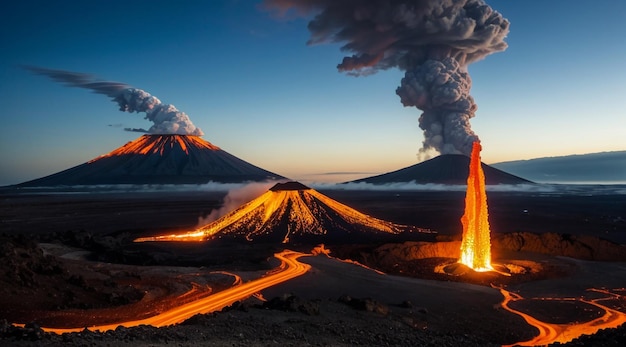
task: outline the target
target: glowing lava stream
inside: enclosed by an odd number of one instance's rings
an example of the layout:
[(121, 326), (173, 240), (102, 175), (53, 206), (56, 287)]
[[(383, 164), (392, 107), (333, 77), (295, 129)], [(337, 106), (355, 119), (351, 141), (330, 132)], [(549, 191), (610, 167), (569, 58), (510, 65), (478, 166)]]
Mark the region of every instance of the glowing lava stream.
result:
[[(203, 314), (215, 311), (232, 304), (236, 301), (245, 299), (264, 289), (281, 283), (304, 274), (311, 268), (311, 266), (297, 261), (298, 257), (310, 255), (288, 250), (275, 254), (275, 257), (281, 261), (280, 267), (266, 276), (219, 292), (214, 294), (169, 310), (148, 318), (140, 320), (97, 326), (91, 326), (86, 328), (92, 331), (101, 331), (114, 330), (119, 326), (130, 327), (142, 325), (151, 325), (157, 327), (161, 327), (170, 325), (180, 323), (196, 314)], [(68, 328), (45, 328), (44, 326), (43, 330), (49, 332), (53, 332), (58, 334), (83, 331), (85, 327)]]
[(490, 230), (488, 220), (488, 212), (485, 185), (485, 179), (481, 164), (480, 156), (481, 146), (479, 142), (474, 142), (473, 144), (469, 168), (469, 173), (467, 181), (467, 190), (465, 200), (465, 212), (461, 219), (463, 227), (463, 235), (461, 247), (461, 257), (459, 262), (478, 272), (493, 270), (491, 263), (491, 255)]
[(610, 328), (615, 328), (626, 322), (626, 313), (601, 305), (598, 301), (621, 297), (621, 295), (613, 293), (607, 290), (595, 289), (589, 289), (589, 291), (605, 294), (610, 297), (599, 298), (590, 300), (582, 298), (536, 298), (542, 300), (571, 301), (577, 301), (595, 306), (601, 309), (605, 312), (602, 316), (583, 323), (569, 324), (553, 324), (543, 322), (529, 315), (508, 306), (510, 302), (525, 299), (518, 294), (512, 293), (500, 288), (500, 291), (505, 298), (501, 305), (506, 310), (520, 316), (530, 325), (538, 329), (539, 333), (536, 337), (530, 340), (504, 346), (502, 347), (523, 346), (536, 346), (552, 344), (557, 342), (562, 343), (568, 342), (582, 335), (590, 335), (594, 334), (601, 329)]

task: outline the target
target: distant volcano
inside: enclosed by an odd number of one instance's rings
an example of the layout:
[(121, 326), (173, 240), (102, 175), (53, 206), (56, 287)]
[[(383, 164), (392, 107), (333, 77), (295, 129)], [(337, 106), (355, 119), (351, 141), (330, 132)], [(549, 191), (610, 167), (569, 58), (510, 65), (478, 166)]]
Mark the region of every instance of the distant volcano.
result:
[[(467, 184), (467, 179), (469, 172), (469, 164), (470, 158), (464, 155), (456, 154), (447, 154), (438, 156), (429, 160), (395, 171), (388, 173), (352, 181), (355, 183), (364, 182), (378, 185), (392, 183), (404, 183), (413, 182), (419, 184), (439, 184), (462, 185)], [(505, 172), (485, 164), (481, 163), (485, 176), (486, 185), (509, 184), (528, 184), (533, 182)]]
[(144, 135), (109, 153), (77, 166), (48, 176), (19, 184), (22, 187), (35, 187), (122, 184), (200, 184), (209, 182), (234, 183), (283, 179), (283, 177), (255, 166), (232, 155), (197, 136), (181, 135)]
[(194, 241), (217, 238), (224, 239), (235, 239), (259, 242), (278, 243), (343, 242), (360, 242), (374, 240), (386, 240), (394, 236), (409, 233), (432, 233), (431, 231), (411, 226), (401, 225), (368, 216), (336, 201), (298, 182), (278, 183), (261, 196), (245, 204), (217, 220), (190, 233), (141, 238), (135, 241)]

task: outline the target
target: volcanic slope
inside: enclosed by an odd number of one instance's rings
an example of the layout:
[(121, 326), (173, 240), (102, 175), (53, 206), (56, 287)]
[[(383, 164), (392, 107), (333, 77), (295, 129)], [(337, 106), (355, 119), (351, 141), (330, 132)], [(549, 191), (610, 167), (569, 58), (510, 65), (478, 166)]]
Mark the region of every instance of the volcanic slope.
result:
[(283, 177), (255, 166), (228, 153), (197, 136), (181, 135), (144, 135), (109, 153), (77, 166), (48, 176), (19, 184), (18, 186), (33, 187), (121, 184), (199, 184), (211, 181), (225, 183), (234, 183), (283, 179)]
[(144, 238), (136, 241), (162, 241), (204, 239), (244, 240), (265, 243), (304, 243), (308, 244), (316, 242), (337, 243), (373, 241), (384, 241), (399, 236), (415, 238), (427, 238), (434, 233), (426, 229), (396, 224), (366, 215), (336, 201), (298, 182), (288, 182), (276, 184), (262, 195), (207, 225), (187, 234), (170, 235)]
[[(469, 172), (469, 164), (470, 158), (464, 155), (456, 154), (448, 154), (446, 155), (441, 155), (426, 161), (395, 171), (379, 175), (353, 181), (351, 182), (358, 183), (363, 182), (378, 185), (392, 183), (404, 183), (413, 182), (419, 184), (440, 184), (463, 185), (467, 183), (467, 179)], [(481, 163), (485, 176), (486, 185), (509, 184), (531, 184), (533, 182), (505, 172), (485, 164)]]

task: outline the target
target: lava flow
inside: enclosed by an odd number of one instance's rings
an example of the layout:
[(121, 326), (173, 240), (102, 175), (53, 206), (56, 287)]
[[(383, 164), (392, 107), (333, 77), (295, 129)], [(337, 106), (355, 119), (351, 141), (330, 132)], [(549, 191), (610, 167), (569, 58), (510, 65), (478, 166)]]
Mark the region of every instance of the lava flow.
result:
[(220, 151), (220, 148), (203, 139), (198, 136), (168, 135), (145, 135), (113, 151), (98, 158), (91, 160), (90, 162), (103, 158), (127, 155), (149, 155), (153, 154), (162, 156), (169, 150), (176, 147), (189, 156), (189, 149), (196, 150)]
[(304, 274), (312, 267), (310, 265), (299, 262), (297, 258), (309, 255), (289, 250), (282, 251), (274, 256), (282, 262), (278, 269), (273, 270), (265, 276), (243, 284), (237, 285), (209, 296), (182, 305), (148, 318), (132, 321), (97, 326), (66, 328), (58, 328), (42, 327), (44, 331), (57, 333), (58, 334), (83, 331), (85, 328), (94, 331), (102, 331), (115, 330), (118, 326), (131, 327), (142, 325), (151, 325), (155, 327), (161, 327), (179, 323), (197, 314), (205, 314), (219, 310), (237, 301), (245, 299), (254, 295), (260, 291)]
[(485, 179), (481, 164), (480, 155), (481, 146), (479, 142), (474, 142), (472, 150), (469, 168), (469, 174), (467, 182), (467, 190), (465, 200), (465, 212), (461, 220), (463, 227), (463, 237), (461, 247), (461, 256), (459, 262), (475, 270), (480, 272), (493, 270), (491, 263), (491, 256), (490, 233), (488, 218), (488, 211), (485, 187)]
[[(538, 329), (540, 334), (530, 340), (516, 343), (505, 347), (514, 346), (531, 346), (546, 345), (556, 343), (566, 343), (582, 335), (593, 335), (601, 329), (611, 328), (615, 328), (626, 322), (626, 313), (617, 310), (600, 303), (601, 301), (618, 300), (623, 300), (624, 296), (605, 289), (596, 289), (594, 288), (587, 290), (597, 295), (605, 295), (594, 299), (587, 299), (583, 297), (571, 298), (533, 298), (536, 300), (542, 300), (585, 303), (596, 307), (605, 313), (601, 316), (586, 322), (571, 324), (556, 324), (543, 322), (535, 318), (530, 315), (514, 309), (509, 306), (510, 302), (518, 301), (524, 299), (521, 295), (509, 292), (501, 288), (500, 291), (505, 298), (501, 305), (506, 310), (521, 316), (528, 324)], [(624, 287), (618, 290), (624, 290)]]

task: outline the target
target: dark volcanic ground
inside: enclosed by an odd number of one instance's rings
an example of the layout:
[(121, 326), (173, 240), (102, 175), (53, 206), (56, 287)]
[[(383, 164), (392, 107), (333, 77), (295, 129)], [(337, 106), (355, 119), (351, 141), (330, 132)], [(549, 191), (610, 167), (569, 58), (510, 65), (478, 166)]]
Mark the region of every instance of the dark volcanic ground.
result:
[[(527, 232), (540, 233), (551, 232), (565, 234), (597, 236), (626, 245), (626, 187), (617, 185), (620, 194), (614, 194), (609, 191), (595, 191), (576, 190), (570, 193), (565, 192), (531, 192), (491, 191), (487, 193), (490, 226), (493, 233)], [(329, 190), (322, 192), (332, 198), (370, 215), (402, 224), (408, 224), (435, 230), (441, 235), (460, 235), (461, 231), (460, 219), (464, 211), (465, 191), (369, 191)]]
[[(0, 319), (0, 335), (9, 336), (0, 343), (27, 345), (164, 345), (174, 343), (182, 345), (208, 344), (213, 345), (414, 345), (483, 346), (494, 342), (511, 343), (529, 338), (533, 332), (521, 322), (508, 328), (505, 335), (495, 333), (459, 334), (463, 329), (448, 331), (421, 326), (419, 317), (436, 317), (436, 312), (402, 302), (402, 297), (392, 304), (369, 302), (357, 304), (370, 309), (357, 309), (344, 298), (291, 298), (283, 296), (270, 307), (255, 306), (259, 302), (251, 302), (230, 311), (194, 318), (182, 326), (165, 329), (142, 327), (101, 334), (83, 333), (64, 336), (44, 335), (35, 327), (17, 330), (1, 320), (9, 310), (31, 293), (42, 301), (25, 300), (35, 305), (48, 305), (45, 309), (60, 310), (90, 308), (112, 308), (137, 304), (141, 298), (136, 289), (148, 284), (163, 295), (152, 305), (167, 304), (172, 295), (190, 289), (182, 282), (167, 283), (162, 271), (123, 265), (100, 266), (98, 262), (84, 267), (77, 259), (48, 258), (47, 254), (54, 251), (49, 244), (45, 255), (33, 241), (55, 242), (99, 252), (96, 256), (108, 262), (133, 260), (150, 258), (153, 262), (174, 265), (194, 265), (200, 268), (179, 271), (200, 271), (219, 270), (229, 263), (229, 270), (246, 271), (266, 271), (269, 266), (263, 259), (280, 248), (253, 249), (249, 247), (229, 248), (211, 251), (208, 246), (181, 246), (172, 252), (181, 254), (174, 259), (171, 251), (159, 246), (144, 247), (141, 253), (116, 253), (120, 241), (134, 237), (193, 228), (213, 209), (220, 206), (226, 192), (110, 192), (63, 194), (49, 192), (22, 194), (0, 190), (0, 230), (7, 235), (1, 239), (6, 258), (3, 262), (3, 272), (11, 285), (3, 285), (2, 316)], [(626, 245), (626, 194), (596, 193), (581, 194), (579, 189), (576, 194), (501, 192), (488, 192), (491, 228), (496, 233), (532, 232), (598, 236)], [(464, 192), (367, 191), (321, 190), (323, 194), (374, 217), (435, 230), (446, 240), (460, 239), (460, 220), (464, 206)], [(623, 328), (582, 343), (622, 346), (625, 334)], [(423, 277), (418, 268), (432, 265), (430, 260), (414, 260), (407, 267), (398, 269), (396, 273)], [(204, 286), (224, 285), (229, 278), (207, 277)], [(566, 276), (559, 268), (529, 281)], [(36, 289), (41, 281), (51, 282), (47, 290)], [(13, 240), (13, 235), (34, 235)], [(569, 242), (571, 236), (562, 239)]]
[[(191, 191), (187, 192), (142, 192), (120, 193), (112, 192), (59, 194), (46, 192), (18, 194), (10, 190), (0, 190), (0, 229), (6, 233), (43, 234), (57, 232), (85, 230), (93, 234), (98, 234), (125, 231), (150, 234), (167, 230), (186, 230), (197, 227), (200, 219), (206, 217), (212, 209), (219, 207), (226, 192)], [(572, 193), (562, 192), (488, 192), (489, 217), (492, 233), (526, 232), (541, 233), (551, 232), (576, 235), (580, 234), (597, 236), (626, 245), (626, 186), (616, 186), (615, 191), (622, 192), (616, 195), (609, 190), (577, 189)], [(324, 194), (359, 211), (384, 220), (432, 229), (443, 235), (461, 235), (460, 221), (464, 207), (465, 191), (381, 191), (319, 190)]]

